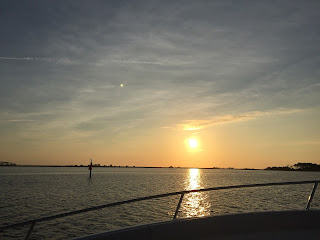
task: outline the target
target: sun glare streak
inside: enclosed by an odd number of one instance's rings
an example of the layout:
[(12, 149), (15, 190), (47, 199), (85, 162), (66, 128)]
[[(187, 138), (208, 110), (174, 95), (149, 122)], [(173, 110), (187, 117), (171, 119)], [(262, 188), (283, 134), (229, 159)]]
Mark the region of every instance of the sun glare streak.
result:
[(188, 182), (189, 180), (188, 190), (199, 188), (200, 188), (200, 181), (201, 183), (200, 177), (200, 173), (199, 169), (189, 169), (189, 177)]
[[(205, 216), (210, 215), (210, 210), (211, 204), (207, 200), (208, 197), (206, 193), (202, 192), (197, 192), (195, 193), (190, 193), (185, 195), (185, 201), (183, 205), (183, 214), (187, 217)], [(186, 189), (187, 190), (198, 189), (204, 187), (202, 186), (201, 175), (201, 170), (197, 169), (189, 169), (187, 177), (185, 181)]]

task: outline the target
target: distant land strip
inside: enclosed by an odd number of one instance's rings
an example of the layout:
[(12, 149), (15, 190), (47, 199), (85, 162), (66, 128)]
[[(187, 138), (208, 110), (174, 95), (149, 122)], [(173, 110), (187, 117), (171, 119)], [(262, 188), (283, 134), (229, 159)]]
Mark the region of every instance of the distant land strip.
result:
[(268, 167), (264, 170), (269, 170), (286, 171), (320, 171), (320, 165), (312, 163), (300, 163), (300, 162), (292, 166), (274, 167)]
[[(298, 162), (300, 163), (295, 164), (292, 166), (272, 167), (268, 167), (264, 169), (246, 168), (234, 168), (230, 167), (226, 168), (215, 167), (209, 168), (203, 168), (199, 167), (196, 169), (217, 169), (238, 170), (265, 170), (286, 171), (320, 171), (320, 165), (312, 163), (302, 163)], [(145, 166), (129, 166), (113, 165), (111, 164), (109, 165), (93, 164), (92, 167), (111, 168), (148, 168), (152, 169), (157, 168), (178, 168), (185, 169), (196, 168), (194, 167), (175, 167), (171, 166), (167, 167)], [(81, 165), (83, 164), (77, 165), (18, 165), (14, 163), (10, 162), (1, 162), (0, 160), (0, 168), (1, 166), (5, 166), (32, 167), (87, 167), (90, 165)]]

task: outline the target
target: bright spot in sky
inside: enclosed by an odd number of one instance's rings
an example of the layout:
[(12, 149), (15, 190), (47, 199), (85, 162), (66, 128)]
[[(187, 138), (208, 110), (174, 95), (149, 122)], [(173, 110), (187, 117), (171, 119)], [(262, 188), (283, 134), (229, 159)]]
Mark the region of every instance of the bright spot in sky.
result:
[(123, 87), (125, 85), (121, 83), (120, 86), (121, 87)]
[(190, 138), (188, 141), (189, 147), (192, 148), (196, 148), (198, 145), (198, 143), (196, 139), (194, 138)]

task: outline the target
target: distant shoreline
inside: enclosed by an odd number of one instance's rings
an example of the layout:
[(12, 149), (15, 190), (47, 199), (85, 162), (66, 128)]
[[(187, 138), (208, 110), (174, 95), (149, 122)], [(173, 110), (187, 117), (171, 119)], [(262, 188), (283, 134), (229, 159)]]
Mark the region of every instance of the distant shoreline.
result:
[(320, 170), (320, 165), (319, 165), (312, 163), (302, 163), (298, 162), (300, 163), (295, 164), (292, 166), (274, 167), (268, 167), (264, 170), (277, 171), (312, 171), (319, 172)]
[[(109, 165), (105, 165), (95, 164), (94, 163), (93, 168), (131, 168), (158, 169), (171, 169), (169, 168), (176, 169), (190, 169), (194, 168), (199, 169), (214, 169), (235, 170), (257, 170), (278, 171), (316, 171), (316, 172), (320, 171), (320, 165), (315, 164), (311, 163), (298, 163), (294, 165), (289, 167), (290, 166), (280, 167), (268, 167), (264, 169), (246, 168), (234, 168), (230, 167), (226, 168), (214, 167), (210, 168), (196, 167), (175, 167), (171, 166), (167, 167), (162, 167), (148, 166), (131, 166), (125, 165), (127, 166), (120, 166), (122, 165), (115, 166), (111, 164)], [(35, 165), (18, 165), (14, 163), (5, 162), (1, 162), (7, 164), (0, 164), (0, 167), (60, 167), (66, 168), (84, 167), (86, 168), (90, 165)]]
[[(191, 168), (200, 169), (213, 169), (217, 170), (221, 169), (226, 170), (262, 170), (264, 169), (245, 168), (230, 168), (232, 167), (227, 168), (223, 168), (215, 167), (211, 168), (191, 167), (175, 167), (171, 166), (167, 167), (157, 167), (137, 166), (110, 166), (104, 165), (106, 166), (93, 166), (93, 168), (146, 168), (155, 169), (159, 168), (164, 169), (166, 168), (171, 169), (171, 168), (176, 169), (193, 169)], [(68, 167), (72, 168), (77, 167), (88, 167), (88, 165), (6, 165), (0, 165), (0, 167)]]

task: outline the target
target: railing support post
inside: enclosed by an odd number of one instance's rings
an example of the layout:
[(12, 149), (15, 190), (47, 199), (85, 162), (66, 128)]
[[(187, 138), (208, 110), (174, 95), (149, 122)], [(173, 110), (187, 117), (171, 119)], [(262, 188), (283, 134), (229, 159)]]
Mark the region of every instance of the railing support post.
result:
[(185, 193), (182, 193), (177, 206), (173, 219), (177, 219), (176, 218), (178, 214), (179, 210), (180, 207)]
[(28, 240), (30, 238), (31, 234), (36, 222), (34, 221), (33, 221), (26, 236), (25, 239), (26, 240)]
[(317, 188), (318, 182), (315, 182), (313, 189), (310, 196), (309, 197), (306, 209), (309, 209), (314, 196), (315, 192)]

